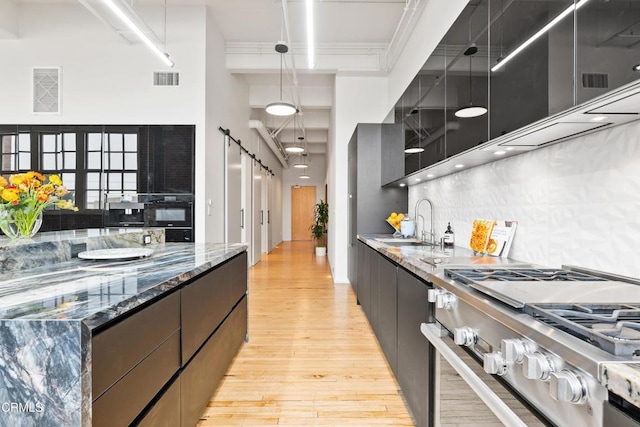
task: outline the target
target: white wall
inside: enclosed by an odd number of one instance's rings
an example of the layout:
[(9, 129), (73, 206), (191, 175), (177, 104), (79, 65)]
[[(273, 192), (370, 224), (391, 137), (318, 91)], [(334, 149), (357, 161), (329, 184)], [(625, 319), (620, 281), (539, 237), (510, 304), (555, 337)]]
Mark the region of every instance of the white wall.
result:
[[(196, 126), (196, 204), (195, 221), (197, 241), (223, 241), (223, 136), (218, 130), (219, 125), (227, 129), (277, 174), (281, 175), (281, 166), (255, 132), (249, 129), (249, 89), (244, 79), (230, 74), (225, 67), (224, 42), (210, 13), (205, 6), (170, 6), (167, 11), (167, 51), (176, 64), (175, 71), (180, 72), (180, 87), (153, 87), (152, 81), (153, 72), (169, 70), (142, 43), (129, 45), (78, 3), (50, 5), (24, 2), (19, 8), (19, 38), (0, 40), (0, 54), (3, 59), (0, 74), (0, 124), (192, 124)], [(55, 115), (37, 115), (31, 113), (31, 67), (62, 67), (62, 113)], [(162, 35), (164, 16), (163, 7), (136, 7), (137, 12), (157, 34)], [(206, 200), (212, 200), (212, 216), (206, 215)]]
[[(468, 247), (473, 219), (517, 220), (518, 226), (510, 255), (514, 259), (555, 267), (565, 264), (581, 266), (640, 278), (640, 269), (636, 246), (640, 238), (640, 121), (628, 124), (474, 168), (411, 187), (409, 191), (409, 209), (411, 213), (419, 197), (429, 197), (434, 203), (435, 231), (440, 238), (450, 220), (456, 236), (456, 245)], [(428, 212), (425, 205), (424, 214), (428, 223)]]
[(328, 182), (329, 204), (329, 259), (335, 283), (348, 283), (347, 268), (348, 230), (346, 221), (332, 221), (332, 218), (348, 218), (348, 143), (358, 123), (365, 122), (382, 122), (387, 116), (388, 111), (381, 114), (388, 104), (387, 99), (388, 81), (387, 77), (361, 77), (343, 76), (337, 75), (335, 81), (335, 89), (333, 113), (334, 117), (333, 136), (330, 140), (330, 151), (332, 155), (328, 168), (330, 175)]
[[(282, 202), (283, 206), (282, 227), (282, 240), (287, 241), (291, 241), (291, 214), (292, 210), (291, 199), (291, 188), (296, 185), (305, 186), (316, 186), (316, 201), (325, 200), (324, 192), (326, 164), (324, 154), (310, 154), (309, 168), (303, 169), (297, 169), (293, 167), (297, 157), (290, 158), (291, 167), (283, 171), (282, 190)], [(309, 179), (300, 179), (299, 177), (305, 171), (311, 178)]]
[[(0, 41), (0, 53), (2, 60), (0, 71), (0, 123), (13, 124), (204, 124), (204, 95), (202, 89), (204, 82), (204, 7), (173, 7), (167, 17), (168, 23), (167, 49), (181, 74), (181, 85), (177, 87), (152, 87), (153, 72), (169, 70), (142, 43), (129, 45), (78, 3), (47, 5), (29, 3), (21, 5), (19, 16), (20, 38)], [(32, 113), (31, 96), (32, 67), (62, 67), (62, 115), (38, 115)], [(162, 25), (161, 16), (156, 13), (140, 13), (151, 27), (161, 33)]]

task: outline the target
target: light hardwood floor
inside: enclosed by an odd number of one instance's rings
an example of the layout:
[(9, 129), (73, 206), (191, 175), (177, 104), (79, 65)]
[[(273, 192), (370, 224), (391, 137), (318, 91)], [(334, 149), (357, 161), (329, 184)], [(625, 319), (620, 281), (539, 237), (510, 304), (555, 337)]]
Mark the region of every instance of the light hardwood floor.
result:
[(249, 426), (278, 425), (367, 426), (380, 425), (413, 426), (394, 379), (362, 310), (355, 302), (355, 296), (349, 284), (333, 284), (327, 259), (314, 257), (311, 242), (284, 242), (249, 271), (249, 341), (244, 343), (221, 384), (209, 403), (198, 426), (244, 425)]

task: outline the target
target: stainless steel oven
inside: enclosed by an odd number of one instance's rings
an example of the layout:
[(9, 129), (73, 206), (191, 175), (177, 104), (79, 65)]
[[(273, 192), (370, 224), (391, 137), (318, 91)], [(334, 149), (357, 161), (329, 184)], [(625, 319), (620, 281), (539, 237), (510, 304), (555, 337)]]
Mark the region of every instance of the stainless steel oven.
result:
[[(435, 324), (421, 324), (421, 331), (434, 347), (437, 354), (434, 411), (436, 415), (434, 425), (465, 424), (589, 426), (600, 427), (611, 425), (610, 393), (600, 382), (600, 367), (601, 363), (633, 361), (634, 354), (640, 351), (640, 337), (632, 331), (615, 331), (616, 314), (633, 312), (634, 307), (621, 307), (614, 302), (624, 298), (630, 301), (640, 301), (640, 285), (578, 271), (531, 268), (451, 268), (432, 276), (434, 288), (429, 290), (429, 301), (435, 304)], [(472, 398), (460, 397), (473, 394)]]
[(422, 324), (421, 331), (435, 348), (433, 394), (434, 398), (432, 402), (434, 419), (432, 425), (437, 427), (444, 426), (471, 425), (480, 426), (498, 425), (519, 426), (542, 426), (551, 425), (547, 420), (513, 391), (509, 386), (484, 371), (482, 363), (476, 356), (455, 344), (453, 335), (439, 324)]

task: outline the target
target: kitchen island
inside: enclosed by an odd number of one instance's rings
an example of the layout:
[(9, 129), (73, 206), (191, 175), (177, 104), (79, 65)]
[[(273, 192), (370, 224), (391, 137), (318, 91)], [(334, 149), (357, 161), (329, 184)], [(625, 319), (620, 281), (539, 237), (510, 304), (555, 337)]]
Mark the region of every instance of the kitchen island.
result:
[[(85, 260), (76, 258), (19, 270), (4, 271), (0, 278), (0, 426), (109, 426), (128, 425), (134, 422), (144, 425), (195, 425), (211, 394), (246, 335), (246, 245), (163, 243), (161, 238), (152, 244), (153, 254), (149, 257), (126, 260)], [(111, 240), (109, 246), (126, 248), (141, 246), (140, 241), (127, 233), (122, 239)], [(32, 245), (33, 253), (47, 252)]]
[[(607, 301), (615, 308), (618, 295), (613, 289), (626, 289), (637, 298), (638, 290), (635, 282), (627, 283), (611, 275), (591, 276), (576, 268), (572, 270), (553, 269), (509, 259), (475, 255), (471, 250), (459, 247), (449, 249), (407, 242), (384, 235), (360, 235), (358, 245), (358, 277), (356, 293), (418, 425), (429, 425), (429, 413), (440, 416), (439, 421), (446, 423), (442, 409), (448, 406), (457, 408), (456, 419), (461, 423), (464, 418), (455, 400), (460, 400), (460, 392), (451, 403), (444, 404), (444, 392), (454, 386), (450, 381), (461, 376), (448, 376), (426, 369), (425, 365), (438, 366), (427, 346), (427, 338), (448, 344), (492, 388), (497, 376), (507, 381), (519, 393), (526, 393), (536, 411), (532, 413), (520, 406), (507, 404), (526, 425), (533, 425), (531, 415), (548, 417), (556, 425), (640, 425), (637, 413), (640, 376), (637, 359), (632, 354), (633, 347), (617, 347), (622, 340), (598, 341), (580, 336), (590, 332), (561, 327), (545, 321), (545, 310), (552, 313), (556, 294), (577, 302), (576, 306), (557, 304), (563, 310), (609, 309), (601, 303)], [(518, 299), (501, 300), (497, 288), (512, 291), (501, 295), (523, 295), (530, 298), (520, 307), (510, 305)], [(516, 274), (527, 271), (553, 282), (513, 281)], [(463, 282), (456, 277), (464, 272), (481, 277), (479, 282)], [(485, 281), (491, 270), (497, 273), (498, 281)], [(479, 423), (479, 410), (471, 410), (469, 416)], [(514, 393), (501, 393), (498, 388), (499, 401)], [(568, 298), (563, 289), (576, 289)], [(438, 390), (437, 382), (448, 384), (443, 390)], [(527, 289), (527, 293), (516, 293), (520, 289)], [(479, 400), (478, 396), (471, 395), (470, 400)], [(570, 278), (555, 277), (566, 273)], [(614, 344), (616, 350), (605, 350)], [(512, 351), (521, 347), (521, 353)]]

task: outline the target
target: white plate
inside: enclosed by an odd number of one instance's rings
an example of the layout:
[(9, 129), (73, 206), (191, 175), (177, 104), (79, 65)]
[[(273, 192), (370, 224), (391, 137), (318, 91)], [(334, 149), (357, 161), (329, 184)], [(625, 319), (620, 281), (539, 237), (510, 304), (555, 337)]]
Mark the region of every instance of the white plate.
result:
[(113, 248), (111, 249), (105, 249), (86, 251), (81, 252), (78, 254), (78, 258), (92, 260), (101, 260), (132, 259), (150, 256), (153, 252), (153, 249), (145, 248)]

